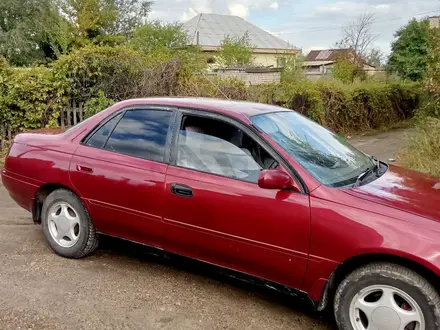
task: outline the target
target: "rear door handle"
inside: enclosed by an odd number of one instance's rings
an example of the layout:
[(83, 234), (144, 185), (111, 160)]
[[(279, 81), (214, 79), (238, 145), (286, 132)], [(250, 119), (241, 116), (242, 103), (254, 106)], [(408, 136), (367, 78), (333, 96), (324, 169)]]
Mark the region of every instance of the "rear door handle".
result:
[(193, 195), (193, 191), (191, 187), (184, 185), (174, 183), (172, 184), (171, 185), (171, 192), (176, 195), (186, 197), (192, 197)]
[(77, 165), (78, 172), (79, 171), (89, 173), (93, 173), (93, 168), (81, 165)]

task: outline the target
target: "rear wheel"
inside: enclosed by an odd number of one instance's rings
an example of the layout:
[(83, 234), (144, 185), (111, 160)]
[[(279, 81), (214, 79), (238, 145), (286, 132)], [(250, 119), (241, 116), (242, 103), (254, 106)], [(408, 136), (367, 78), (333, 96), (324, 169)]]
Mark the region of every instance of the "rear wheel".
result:
[(440, 329), (440, 298), (434, 287), (420, 275), (405, 267), (387, 263), (378, 263), (364, 266), (351, 273), (339, 286), (335, 296), (334, 305), (335, 317), (340, 330), (423, 330)]
[(42, 209), (42, 224), (44, 233), (47, 240), (52, 249), (58, 254), (64, 257), (73, 258), (80, 258), (91, 253), (98, 247), (99, 241), (98, 235), (84, 206), (79, 198), (73, 192), (63, 189), (54, 190), (45, 200)]

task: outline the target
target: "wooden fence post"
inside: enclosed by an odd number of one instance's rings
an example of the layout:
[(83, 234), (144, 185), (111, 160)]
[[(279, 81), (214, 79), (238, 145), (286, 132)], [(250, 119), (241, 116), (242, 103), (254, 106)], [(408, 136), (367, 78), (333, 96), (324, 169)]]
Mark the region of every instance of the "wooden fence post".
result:
[(76, 125), (77, 123), (77, 103), (74, 103), (73, 106), (73, 125)]
[(65, 115), (65, 108), (63, 108), (60, 113), (60, 124), (61, 128), (63, 128), (64, 130), (65, 124), (65, 117), (64, 119)]
[(70, 127), (71, 125), (70, 109), (71, 105), (74, 102), (71, 100), (68, 105), (66, 109), (67, 122), (67, 126)]
[(83, 103), (81, 103), (83, 102), (79, 103), (79, 110), (80, 122), (84, 121), (83, 120), (83, 112), (84, 108), (83, 107)]

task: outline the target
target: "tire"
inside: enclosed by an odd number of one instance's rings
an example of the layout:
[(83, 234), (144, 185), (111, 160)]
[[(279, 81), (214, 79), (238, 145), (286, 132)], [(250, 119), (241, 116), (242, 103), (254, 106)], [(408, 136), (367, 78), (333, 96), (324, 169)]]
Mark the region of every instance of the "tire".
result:
[(99, 237), (86, 209), (80, 199), (71, 191), (64, 189), (58, 189), (48, 195), (43, 204), (41, 217), (44, 235), (50, 246), (55, 253), (66, 258), (81, 258), (94, 252), (97, 248), (99, 244)]
[[(337, 288), (334, 301), (334, 312), (337, 325), (340, 330), (360, 330), (373, 328), (379, 330), (399, 330), (414, 329), (429, 330), (440, 329), (440, 298), (438, 293), (430, 283), (416, 272), (396, 264), (384, 263), (374, 263), (359, 268), (346, 277)], [(369, 328), (370, 323), (374, 324)]]

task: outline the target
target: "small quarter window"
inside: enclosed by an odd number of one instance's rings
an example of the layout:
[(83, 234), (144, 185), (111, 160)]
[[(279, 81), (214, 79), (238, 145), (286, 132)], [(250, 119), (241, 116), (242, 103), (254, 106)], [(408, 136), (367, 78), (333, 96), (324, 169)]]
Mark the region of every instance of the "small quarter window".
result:
[(120, 119), (122, 117), (122, 113), (121, 113), (110, 120), (100, 128), (87, 140), (86, 145), (98, 148), (103, 148), (104, 145), (107, 140), (107, 139), (113, 128)]

